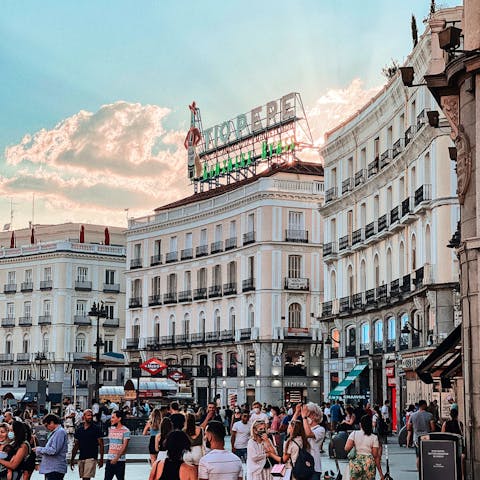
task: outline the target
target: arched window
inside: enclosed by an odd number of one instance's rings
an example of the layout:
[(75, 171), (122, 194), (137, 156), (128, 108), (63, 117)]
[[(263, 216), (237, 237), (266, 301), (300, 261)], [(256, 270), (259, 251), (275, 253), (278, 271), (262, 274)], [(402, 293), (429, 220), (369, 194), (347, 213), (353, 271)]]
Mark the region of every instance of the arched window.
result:
[(187, 338), (190, 333), (190, 315), (189, 313), (185, 313), (183, 323), (183, 333)]
[(376, 320), (375, 320), (373, 325), (374, 331), (374, 353), (380, 353), (383, 349), (383, 321), (380, 319)]
[(431, 264), (431, 240), (430, 225), (427, 225), (425, 229), (425, 250), (424, 248), (425, 254), (425, 263), (427, 264)]
[(413, 273), (416, 269), (417, 261), (416, 254), (417, 256), (416, 245), (416, 238), (415, 234), (412, 234), (411, 241), (411, 270)]
[(360, 264), (360, 291), (363, 292), (366, 290), (366, 263), (364, 259), (363, 258)]
[(140, 299), (142, 296), (141, 279), (135, 279), (134, 281), (133, 279), (132, 290), (132, 297), (138, 299)]
[(154, 335), (157, 340), (160, 336), (160, 320), (158, 316), (155, 316), (154, 321)]
[(236, 318), (235, 311), (234, 307), (231, 307), (229, 311), (229, 329), (233, 332), (235, 332), (236, 328)]
[(174, 315), (170, 315), (169, 320), (169, 335), (174, 336), (176, 333), (176, 324), (175, 317)]
[[(404, 349), (408, 348), (409, 333), (401, 333), (400, 336), (400, 349)], [(408, 313), (403, 313), (400, 318), (400, 330), (401, 330), (406, 327), (409, 322), (409, 317)], [(409, 324), (408, 327), (410, 327)]]
[(297, 303), (293, 303), (289, 305), (288, 312), (288, 327), (291, 328), (297, 328), (295, 329), (301, 328), (301, 320), (302, 312), (301, 305)]
[(430, 186), (431, 176), (431, 167), (430, 154), (426, 152), (424, 160), (424, 184)]
[(199, 314), (199, 333), (203, 335), (205, 334), (206, 326), (206, 321), (205, 312), (203, 311), (202, 310)]
[(135, 339), (139, 339), (140, 337), (140, 323), (138, 318), (136, 318), (132, 326), (132, 337)]
[(386, 279), (388, 285), (392, 280), (392, 257), (391, 248), (387, 248), (386, 259)]
[(248, 317), (249, 327), (251, 328), (255, 327), (255, 314), (254, 307), (251, 303), (248, 308)]
[(399, 250), (399, 278), (402, 279), (405, 274), (405, 267), (404, 269), (405, 263), (405, 252), (404, 243), (400, 241)]
[(214, 356), (214, 376), (223, 376), (223, 354), (221, 353), (216, 353)]
[(42, 339), (42, 352), (44, 353), (48, 353), (49, 351), (49, 337), (48, 333), (44, 333)]
[(347, 327), (346, 332), (346, 356), (355, 356), (356, 354), (356, 330), (354, 325), (352, 325)]
[(396, 338), (396, 320), (394, 316), (392, 316), (388, 318), (387, 323), (387, 351), (393, 351), (395, 350)]
[(81, 333), (76, 336), (75, 345), (75, 352), (80, 353), (85, 352), (86, 350), (86, 338), (85, 334)]
[(336, 287), (336, 274), (335, 270), (332, 270), (330, 274), (330, 289), (331, 299), (333, 299), (337, 298)]
[(237, 352), (232, 352), (227, 356), (229, 357), (228, 376), (231, 377), (236, 377), (238, 372), (238, 367)]
[(214, 312), (214, 331), (216, 332), (220, 332), (221, 328), (221, 321), (220, 310), (218, 309), (217, 308)]
[(339, 354), (340, 340), (340, 331), (337, 329), (333, 329), (330, 333), (331, 346), (330, 349), (330, 357), (333, 358), (338, 358)]
[(375, 282), (375, 286), (376, 288), (379, 287), (380, 283), (380, 275), (379, 262), (379, 258), (378, 254), (375, 254), (374, 259), (374, 273), (375, 279), (374, 277)]
[(368, 354), (368, 353), (370, 346), (370, 326), (368, 322), (363, 322), (360, 328), (360, 333), (361, 337), (360, 342), (360, 348), (361, 354)]
[(189, 357), (185, 357), (181, 359), (182, 371), (183, 373), (188, 375), (192, 375), (192, 369), (190, 366), (192, 363), (192, 359)]
[(354, 287), (354, 280), (353, 269), (352, 265), (349, 265), (347, 270), (348, 286), (348, 296), (350, 296), (351, 297), (354, 293), (355, 292)]
[(30, 351), (30, 339), (28, 334), (25, 334), (23, 337), (22, 352), (25, 353), (29, 353)]

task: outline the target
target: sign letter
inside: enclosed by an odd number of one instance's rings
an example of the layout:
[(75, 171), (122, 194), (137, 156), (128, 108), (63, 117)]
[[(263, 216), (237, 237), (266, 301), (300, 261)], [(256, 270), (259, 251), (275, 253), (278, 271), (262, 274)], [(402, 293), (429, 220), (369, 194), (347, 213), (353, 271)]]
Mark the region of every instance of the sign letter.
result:
[(291, 93), (286, 95), (281, 98), (281, 109), (282, 121), (284, 121), (295, 117), (295, 93)]

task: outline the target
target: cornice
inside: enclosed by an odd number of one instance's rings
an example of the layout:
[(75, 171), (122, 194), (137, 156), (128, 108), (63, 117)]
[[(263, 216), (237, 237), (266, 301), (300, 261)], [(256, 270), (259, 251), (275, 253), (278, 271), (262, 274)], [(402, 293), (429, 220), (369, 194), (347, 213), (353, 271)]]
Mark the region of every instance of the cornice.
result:
[(33, 263), (29, 260), (34, 260), (35, 262), (39, 262), (43, 260), (51, 260), (52, 258), (65, 259), (72, 259), (77, 258), (94, 260), (96, 261), (100, 260), (108, 262), (111, 261), (126, 263), (126, 255), (109, 255), (75, 252), (58, 250), (54, 252), (47, 252), (39, 254), (24, 255), (20, 256), (4, 257), (0, 258), (0, 266), (4, 264), (23, 263), (21, 262)]

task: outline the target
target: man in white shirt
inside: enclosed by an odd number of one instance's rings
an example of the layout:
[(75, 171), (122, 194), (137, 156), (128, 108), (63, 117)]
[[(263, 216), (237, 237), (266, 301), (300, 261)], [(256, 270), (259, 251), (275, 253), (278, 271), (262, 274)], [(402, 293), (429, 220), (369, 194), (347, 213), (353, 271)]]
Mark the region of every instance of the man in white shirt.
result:
[(247, 411), (243, 410), (241, 414), (241, 420), (234, 423), (231, 430), (231, 438), (232, 452), (242, 459), (246, 460), (247, 456), (247, 449), (248, 441), (250, 437), (250, 432), (249, 415)]
[(388, 431), (391, 432), (390, 412), (390, 404), (389, 400), (385, 400), (384, 404), (381, 408), (380, 411), (383, 418), (388, 427)]
[(198, 480), (242, 480), (243, 476), (242, 463), (240, 459), (234, 454), (225, 450), (224, 445), (225, 429), (221, 422), (217, 421), (210, 421), (205, 430), (205, 442), (206, 447), (211, 449), (207, 454), (200, 459), (198, 470)]
[(267, 427), (271, 421), (266, 413), (261, 411), (261, 406), (260, 402), (256, 401), (255, 401), (252, 406), (252, 410), (250, 414), (250, 420), (249, 422), (251, 426), (255, 421), (260, 420), (266, 423)]

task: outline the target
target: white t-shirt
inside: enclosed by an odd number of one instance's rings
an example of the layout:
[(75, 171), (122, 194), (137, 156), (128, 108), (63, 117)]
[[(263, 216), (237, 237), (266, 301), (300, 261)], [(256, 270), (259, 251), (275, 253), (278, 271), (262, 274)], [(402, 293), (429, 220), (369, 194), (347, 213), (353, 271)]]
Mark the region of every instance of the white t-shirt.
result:
[(322, 472), (321, 458), (321, 454), (320, 452), (322, 443), (325, 437), (326, 433), (324, 427), (320, 426), (321, 425), (317, 425), (311, 429), (313, 434), (314, 434), (314, 438), (307, 438), (310, 445), (310, 454), (313, 456), (315, 465), (314, 466), (316, 472)]
[(269, 418), (266, 413), (262, 412), (261, 412), (258, 414), (254, 412), (252, 414), (251, 412), (249, 423), (252, 424), (256, 421), (259, 420), (261, 420), (264, 421), (268, 426), (270, 421)]
[(235, 442), (233, 446), (237, 449), (242, 449), (247, 448), (248, 441), (250, 437), (250, 426), (248, 422), (245, 425), (242, 421), (238, 421), (233, 424), (232, 428), (232, 432), (236, 432)]
[[(75, 414), (76, 413), (75, 408), (72, 404), (68, 404), (65, 408), (64, 419), (64, 425), (67, 426), (74, 426)], [(72, 418), (72, 414), (74, 415)]]
[(349, 435), (348, 440), (353, 440), (354, 442), (357, 454), (366, 455), (372, 455), (372, 448), (376, 447), (377, 449), (379, 446), (378, 437), (373, 433), (367, 436), (362, 430), (358, 430), (353, 432)]
[(383, 405), (380, 410), (381, 413), (384, 419), (389, 419), (389, 409), (387, 405)]
[(214, 449), (201, 458), (199, 463), (198, 474), (198, 479), (219, 480), (237, 480), (242, 478), (242, 464), (240, 458), (229, 451)]
[(330, 422), (330, 409), (329, 407), (325, 407), (324, 412), (325, 416), (327, 417), (327, 421)]

